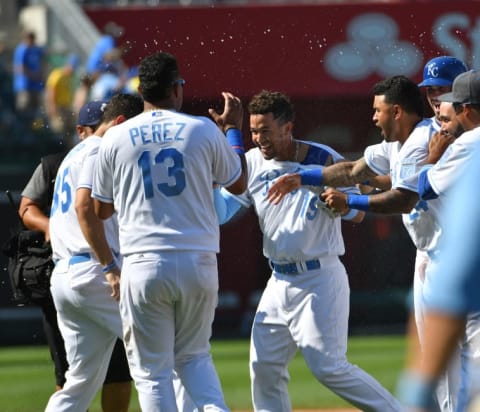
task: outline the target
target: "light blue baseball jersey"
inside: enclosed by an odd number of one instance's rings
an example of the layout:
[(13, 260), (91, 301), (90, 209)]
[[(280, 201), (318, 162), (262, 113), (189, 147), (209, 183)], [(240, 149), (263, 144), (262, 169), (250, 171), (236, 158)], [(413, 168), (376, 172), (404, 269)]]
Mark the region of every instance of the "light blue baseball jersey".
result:
[[(90, 136), (75, 146), (66, 156), (59, 168), (56, 179), (49, 226), (54, 260), (67, 259), (74, 255), (82, 253), (90, 253), (91, 249), (84, 237), (80, 228), (75, 208), (76, 190), (80, 188), (92, 189), (93, 165), (98, 152), (98, 148), (102, 139), (97, 136)], [(118, 226), (115, 216), (103, 222), (107, 240), (113, 251), (118, 252)]]
[(450, 145), (437, 163), (428, 170), (427, 174), (428, 180), (433, 190), (439, 197), (443, 197), (453, 185), (457, 184), (464, 171), (465, 165), (469, 162), (472, 157), (474, 152), (474, 148), (480, 140), (480, 127), (465, 132), (460, 136)]
[(445, 226), (445, 231), (439, 247), (440, 251), (430, 285), (424, 296), (426, 307), (457, 315), (463, 315), (480, 310), (480, 253), (477, 252), (480, 239), (480, 215), (472, 197), (476, 191), (480, 180), (480, 146), (478, 142), (471, 150), (471, 159), (449, 194), (446, 204), (445, 209), (440, 216), (441, 223)]
[[(367, 147), (364, 154), (365, 161), (371, 170), (380, 175), (390, 174), (392, 181), (392, 188), (403, 189), (418, 193), (418, 180), (419, 174), (428, 156), (428, 147), (431, 136), (438, 129), (438, 125), (431, 119), (425, 119), (418, 123), (403, 145), (399, 142), (384, 142)], [(437, 200), (427, 202), (420, 199), (410, 213), (401, 215), (404, 225), (417, 249), (427, 251), (434, 248), (438, 240), (440, 228), (436, 222), (434, 215), (440, 206)]]
[(193, 116), (171, 110), (156, 110), (143, 113), (108, 130), (102, 140), (95, 169), (92, 196), (106, 203), (112, 203), (118, 214), (120, 245), (122, 255), (152, 251), (176, 250), (219, 251), (219, 228), (213, 202), (212, 183), (228, 186), (236, 181), (241, 175), (240, 157), (232, 150), (223, 134), (214, 122), (205, 117)]
[[(287, 262), (304, 261), (322, 256), (336, 256), (343, 255), (345, 251), (343, 239), (341, 232), (341, 220), (340, 216), (332, 217), (331, 211), (326, 208), (319, 198), (319, 194), (307, 187), (303, 187), (290, 193), (277, 206), (270, 203), (266, 196), (269, 189), (276, 179), (284, 174), (295, 173), (302, 169), (317, 168), (324, 165), (330, 157), (335, 162), (343, 160), (342, 156), (328, 146), (309, 142), (301, 142), (310, 146), (307, 156), (302, 163), (286, 161), (265, 160), (258, 148), (254, 148), (248, 151), (246, 155), (248, 170), (248, 190), (240, 196), (235, 196), (244, 207), (253, 206), (259, 219), (260, 228), (263, 234), (263, 252), (265, 256), (275, 262)], [(356, 187), (341, 189), (350, 193), (359, 193)]]

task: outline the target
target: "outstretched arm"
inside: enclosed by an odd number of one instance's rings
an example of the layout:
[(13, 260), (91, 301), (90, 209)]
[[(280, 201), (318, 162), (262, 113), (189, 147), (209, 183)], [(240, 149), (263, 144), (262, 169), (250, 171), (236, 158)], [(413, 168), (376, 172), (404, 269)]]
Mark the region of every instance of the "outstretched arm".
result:
[(418, 201), (418, 193), (403, 189), (393, 189), (374, 195), (349, 195), (329, 188), (321, 195), (328, 207), (337, 210), (343, 210), (346, 208), (362, 210), (382, 214), (396, 214), (409, 213)]
[(363, 158), (356, 161), (350, 161), (340, 162), (324, 168), (320, 167), (308, 170), (303, 170), (297, 173), (285, 175), (277, 179), (270, 189), (267, 195), (268, 200), (273, 204), (277, 204), (282, 200), (285, 195), (302, 186), (323, 186), (340, 187), (353, 186), (357, 183), (361, 183), (375, 177), (377, 174), (370, 169)]

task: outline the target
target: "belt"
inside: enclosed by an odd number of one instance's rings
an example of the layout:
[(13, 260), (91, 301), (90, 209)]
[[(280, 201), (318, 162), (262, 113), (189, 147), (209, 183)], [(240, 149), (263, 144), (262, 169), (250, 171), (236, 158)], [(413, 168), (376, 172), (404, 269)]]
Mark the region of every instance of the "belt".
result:
[(84, 253), (82, 253), (71, 256), (68, 262), (70, 266), (71, 265), (72, 265), (89, 261), (91, 258), (91, 257), (90, 253), (86, 252)]
[(300, 262), (294, 262), (281, 264), (279, 263), (271, 262), (271, 265), (274, 270), (279, 273), (291, 275), (295, 275), (311, 270), (319, 269), (321, 265), (320, 260), (316, 259)]

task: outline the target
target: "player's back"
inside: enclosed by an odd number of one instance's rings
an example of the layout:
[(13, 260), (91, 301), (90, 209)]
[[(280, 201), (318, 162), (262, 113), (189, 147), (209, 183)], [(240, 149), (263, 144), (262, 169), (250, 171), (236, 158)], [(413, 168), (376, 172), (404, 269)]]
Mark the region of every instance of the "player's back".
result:
[(78, 253), (88, 252), (90, 249), (88, 244), (84, 238), (79, 225), (75, 209), (75, 203), (76, 193), (83, 164), (85, 160), (98, 146), (100, 138), (95, 136), (91, 136), (78, 144), (68, 153), (58, 169), (55, 185), (50, 217), (50, 235), (54, 259), (64, 259)]
[[(227, 186), (237, 179), (240, 174), (240, 164), (238, 156), (229, 147), (224, 136), (213, 122), (206, 118), (192, 116), (168, 110), (156, 110), (144, 113), (108, 131), (104, 137), (99, 155), (99, 168), (94, 185), (94, 192), (113, 202), (119, 218), (121, 250), (122, 254), (150, 251), (182, 249), (217, 251), (219, 231), (213, 204), (212, 185), (214, 181)], [(112, 188), (100, 180), (111, 172)]]

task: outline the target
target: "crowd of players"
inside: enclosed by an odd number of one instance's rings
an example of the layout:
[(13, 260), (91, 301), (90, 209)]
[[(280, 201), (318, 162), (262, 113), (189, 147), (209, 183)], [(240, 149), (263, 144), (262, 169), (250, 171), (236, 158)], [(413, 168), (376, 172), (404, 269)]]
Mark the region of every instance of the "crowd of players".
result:
[[(454, 268), (443, 260), (461, 248), (448, 246), (460, 235), (449, 224), (448, 210), (456, 184), (477, 171), (466, 172), (475, 155), (480, 137), (480, 74), (451, 56), (434, 57), (425, 67), (423, 81), (419, 86), (403, 75), (386, 79), (373, 86), (373, 122), (380, 128), (384, 142), (367, 147), (361, 160), (347, 161), (331, 147), (293, 138), (294, 110), (287, 96), (277, 92), (261, 91), (248, 104), (251, 137), (254, 148), (245, 153), (242, 134), (243, 104), (237, 97), (225, 92), (223, 114), (210, 110), (213, 121), (181, 113), (184, 82), (174, 56), (160, 52), (141, 60), (137, 79), (141, 98), (120, 88), (92, 107), (88, 92), (82, 105), (85, 117), (102, 112), (93, 122), (76, 125), (92, 128), (92, 135), (76, 144), (59, 167), (47, 232), (51, 241), (56, 267), (52, 279), (52, 293), (70, 367), (62, 388), (52, 396), (46, 410), (85, 410), (104, 381), (116, 338), (123, 339), (132, 376), (143, 411), (228, 410), (208, 348), (218, 291), (216, 256), (219, 251), (219, 222), (224, 225), (242, 207), (254, 207), (262, 230), (264, 253), (273, 270), (257, 309), (251, 333), (250, 372), (252, 383), (252, 401), (256, 411), (290, 411), (288, 363), (299, 349), (316, 379), (361, 410), (382, 412), (408, 410), (464, 412), (476, 388), (472, 365), (478, 362), (476, 301), (473, 287), (464, 287), (462, 274), (472, 272), (476, 235), (453, 261), (463, 263)], [(341, 231), (342, 220), (360, 222), (369, 213), (400, 214), (418, 252), (414, 272), (414, 328), (411, 336), (418, 350), (399, 387), (398, 401), (372, 377), (347, 361), (349, 290), (346, 270), (338, 257), (345, 253)], [(424, 118), (422, 87), (435, 116)], [(436, 328), (448, 326), (444, 347)], [(472, 215), (471, 209), (456, 212), (455, 219)], [(101, 51), (100, 63), (104, 67), (108, 52)], [(17, 105), (24, 103), (18, 94)], [(26, 223), (27, 212), (20, 214)]]

